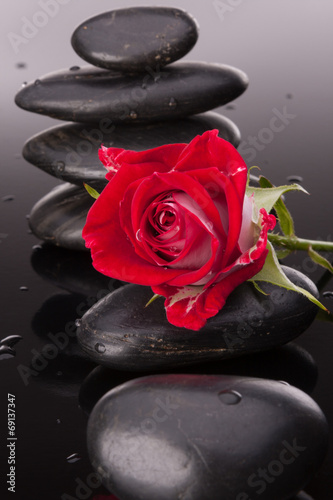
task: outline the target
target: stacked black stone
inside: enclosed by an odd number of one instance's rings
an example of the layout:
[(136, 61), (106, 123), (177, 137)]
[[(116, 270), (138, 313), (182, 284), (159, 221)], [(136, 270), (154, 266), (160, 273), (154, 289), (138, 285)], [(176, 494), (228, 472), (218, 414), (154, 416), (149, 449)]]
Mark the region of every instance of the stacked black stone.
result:
[(170, 143), (189, 142), (197, 135), (214, 128), (219, 130), (220, 136), (237, 146), (240, 140), (239, 130), (232, 121), (210, 110), (234, 100), (244, 92), (248, 84), (247, 76), (240, 70), (226, 65), (187, 61), (178, 61), (192, 49), (198, 38), (198, 26), (195, 20), (183, 10), (165, 7), (134, 7), (103, 13), (82, 23), (73, 33), (71, 43), (78, 55), (94, 66), (73, 67), (46, 75), (24, 86), (16, 95), (16, 104), (26, 110), (75, 123), (54, 127), (29, 139), (22, 150), (25, 159), (50, 174), (66, 182), (49, 193), (32, 208), (29, 221), (33, 233), (41, 239), (66, 248), (81, 250), (85, 249), (81, 233), (92, 200), (81, 185), (85, 182), (100, 190), (105, 186), (105, 170), (98, 160), (98, 150), (101, 144), (139, 151)]

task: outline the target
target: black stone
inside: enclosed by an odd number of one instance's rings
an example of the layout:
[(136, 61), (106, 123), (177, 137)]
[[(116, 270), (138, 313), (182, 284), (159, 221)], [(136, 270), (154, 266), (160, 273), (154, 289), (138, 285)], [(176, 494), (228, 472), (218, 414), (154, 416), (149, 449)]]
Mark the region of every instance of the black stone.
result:
[(105, 486), (118, 497), (125, 500), (180, 500), (248, 500), (260, 495), (261, 500), (286, 500), (299, 492), (319, 468), (325, 456), (328, 445), (328, 428), (326, 420), (318, 405), (307, 395), (298, 389), (270, 380), (229, 376), (218, 376), (167, 374), (135, 379), (108, 392), (96, 405), (89, 419), (87, 437), (89, 454), (92, 465), (100, 475)]
[(16, 104), (23, 109), (64, 120), (86, 123), (96, 122), (101, 127), (110, 127), (112, 123), (120, 122), (127, 123), (159, 121), (174, 119), (203, 112), (225, 104), (235, 99), (244, 92), (248, 84), (247, 76), (240, 70), (227, 65), (198, 62), (177, 62), (159, 70), (149, 70), (143, 75), (126, 75), (88, 66), (77, 71), (63, 70), (46, 75), (22, 88), (15, 97)]
[[(263, 378), (280, 381), (294, 386), (309, 394), (315, 386), (317, 378), (317, 367), (312, 357), (306, 350), (292, 342), (284, 346), (264, 352), (244, 356), (234, 359), (215, 361), (177, 368), (177, 373), (215, 375), (234, 375), (250, 377)], [(84, 412), (89, 415), (97, 402), (105, 393), (119, 385), (138, 377), (142, 376), (142, 372), (130, 372), (110, 369), (104, 366), (97, 366), (82, 383), (79, 394), (79, 403)], [(157, 374), (152, 371), (147, 375)], [(169, 371), (164, 369), (164, 373)]]
[(33, 233), (40, 239), (58, 246), (73, 250), (86, 250), (84, 241), (82, 237), (82, 232), (88, 211), (95, 200), (86, 192), (85, 188), (71, 185), (66, 183), (56, 187), (35, 204), (31, 211), (29, 221), (29, 225)]
[[(80, 345), (90, 358), (98, 363), (115, 369), (139, 371), (158, 370), (192, 364), (210, 360), (219, 360), (270, 349), (285, 344), (300, 335), (312, 322), (316, 315), (318, 308), (302, 295), (267, 283), (261, 282), (262, 289), (269, 295), (264, 295), (257, 291), (250, 282), (242, 284), (232, 292), (222, 310), (214, 317), (209, 319), (204, 327), (199, 332), (173, 326), (166, 319), (164, 307), (164, 298), (158, 298), (148, 307), (144, 307), (152, 296), (151, 288), (137, 285), (127, 285), (107, 296), (91, 308), (83, 317), (77, 334)], [(317, 289), (311, 280), (301, 273), (285, 266), (285, 273), (293, 282), (317, 295)]]
[(227, 118), (213, 112), (209, 112), (171, 122), (163, 122), (151, 124), (126, 125), (118, 124), (105, 128), (91, 124), (69, 124), (53, 127), (34, 136), (27, 141), (23, 149), (23, 155), (26, 160), (50, 174), (62, 180), (82, 185), (83, 181), (99, 188), (106, 184), (105, 177), (106, 171), (98, 158), (98, 150), (102, 144), (107, 147), (116, 147), (138, 151), (154, 148), (166, 144), (179, 143), (188, 143), (197, 135), (202, 135), (206, 130), (219, 129), (219, 135), (237, 147), (240, 141), (240, 131), (233, 122)]
[(95, 302), (107, 294), (123, 285), (124, 283), (106, 276), (95, 270), (92, 265), (90, 253), (86, 252), (77, 252), (47, 244), (44, 244), (33, 250), (31, 257), (31, 264), (35, 272), (40, 276), (54, 285), (73, 294), (79, 294), (83, 297), (89, 297), (89, 305), (86, 309), (92, 306), (91, 300), (95, 297)]
[(91, 64), (104, 68), (125, 72), (141, 72), (145, 71), (146, 66), (155, 68), (157, 64), (162, 67), (185, 56), (194, 46), (198, 38), (198, 25), (192, 16), (180, 9), (164, 7), (133, 7), (106, 12), (89, 19), (76, 28), (72, 36), (71, 43), (78, 55)]

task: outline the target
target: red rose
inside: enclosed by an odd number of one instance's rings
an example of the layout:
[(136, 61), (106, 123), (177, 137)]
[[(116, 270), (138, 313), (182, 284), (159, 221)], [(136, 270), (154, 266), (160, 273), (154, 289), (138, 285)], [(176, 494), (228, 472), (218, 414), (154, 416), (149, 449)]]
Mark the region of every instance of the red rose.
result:
[(218, 136), (218, 130), (213, 130), (196, 137), (188, 144), (172, 144), (141, 152), (128, 151), (123, 149), (101, 147), (100, 159), (109, 171), (106, 176), (109, 182), (89, 212), (83, 232), (87, 247), (91, 248), (93, 263), (97, 270), (111, 277), (138, 284), (151, 286), (154, 292), (166, 297), (165, 306), (169, 322), (177, 326), (198, 330), (222, 308), (228, 295), (240, 284), (257, 274), (263, 266), (266, 257), (267, 231), (275, 226), (275, 218), (263, 209), (259, 211), (252, 198), (246, 197), (247, 168), (242, 158), (232, 145)]

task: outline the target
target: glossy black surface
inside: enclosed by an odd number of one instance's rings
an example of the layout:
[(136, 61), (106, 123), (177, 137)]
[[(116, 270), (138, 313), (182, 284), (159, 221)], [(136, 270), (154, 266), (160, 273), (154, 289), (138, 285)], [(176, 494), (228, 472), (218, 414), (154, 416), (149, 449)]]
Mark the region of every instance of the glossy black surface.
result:
[(140, 7), (142, 8), (122, 9), (114, 10), (89, 19), (82, 23), (74, 32), (71, 41), (73, 47), (80, 57), (96, 66), (126, 72), (136, 71), (144, 72), (147, 65), (154, 68), (158, 65), (162, 67), (186, 55), (196, 43), (198, 36), (198, 29), (196, 21), (185, 12), (179, 9), (173, 9), (161, 7)]
[[(265, 350), (285, 344), (301, 334), (309, 327), (316, 315), (317, 308), (301, 295), (266, 283), (262, 283), (262, 288), (267, 295), (258, 292), (250, 282), (238, 286), (227, 299), (225, 306), (215, 317), (209, 318), (206, 324), (201, 330), (197, 331), (176, 327), (167, 321), (164, 306), (164, 298), (160, 297), (147, 307), (145, 307), (153, 295), (150, 287), (144, 287), (137, 285), (128, 285), (105, 297), (84, 315), (78, 329), (77, 336), (80, 345), (90, 359), (98, 363), (115, 369), (135, 371), (159, 370), (181, 367), (205, 361), (221, 360)], [(312, 282), (305, 276), (290, 268), (284, 267), (285, 273), (291, 281), (315, 295), (318, 293)]]
[[(0, 19), (3, 36), (3, 51), (1, 79), (1, 156), (0, 211), (1, 295), (1, 339), (16, 334), (23, 338), (13, 346), (17, 355), (0, 359), (0, 470), (4, 472), (0, 479), (1, 498), (16, 498), (24, 500), (61, 500), (65, 494), (76, 499), (79, 486), (89, 500), (107, 493), (104, 489), (87, 483), (93, 470), (87, 455), (86, 442), (87, 416), (79, 406), (78, 395), (83, 382), (95, 366), (83, 358), (73, 337), (75, 319), (97, 300), (98, 293), (91, 285), (82, 286), (82, 293), (69, 289), (73, 284), (69, 272), (61, 276), (65, 254), (57, 265), (57, 256), (39, 262), (39, 270), (35, 270), (38, 249), (31, 248), (40, 243), (29, 231), (26, 217), (35, 203), (61, 181), (23, 161), (21, 151), (24, 143), (31, 136), (61, 123), (48, 117), (25, 112), (14, 105), (14, 96), (24, 82), (64, 67), (81, 66), (81, 61), (70, 46), (70, 38), (76, 26), (88, 18), (110, 9), (110, 1), (57, 3), (55, 16), (35, 14), (46, 11), (36, 2), (5, 0), (2, 5), (4, 14)], [(216, 9), (217, 2), (194, 2), (190, 0), (164, 0), (165, 5), (183, 8), (193, 14), (200, 24), (200, 38), (190, 55), (191, 59), (227, 64), (238, 67), (249, 75), (250, 85), (244, 94), (231, 105), (217, 110), (234, 121), (242, 133), (241, 150), (249, 166), (257, 164), (275, 184), (284, 184), (289, 176), (300, 176), (311, 197), (299, 193), (286, 195), (287, 204), (294, 216), (297, 235), (311, 238), (332, 239), (332, 195), (333, 175), (331, 166), (333, 117), (332, 106), (333, 71), (331, 61), (333, 4), (328, 0), (297, 0), (230, 2), (229, 10)], [(333, 425), (332, 383), (333, 379), (332, 353), (333, 349), (332, 325), (317, 320), (296, 342), (311, 354), (318, 367), (318, 381), (311, 395), (326, 414), (331, 429)], [(6, 445), (8, 392), (16, 395), (17, 457), (17, 496), (6, 490), (5, 476), (8, 472), (8, 455)], [(333, 448), (330, 440), (330, 451), (321, 469), (304, 489), (314, 500), (333, 500)], [(332, 298), (322, 294), (333, 289), (333, 282), (322, 277), (324, 273), (304, 255), (288, 257), (286, 264), (295, 266), (321, 286), (321, 297), (326, 306), (333, 310)], [(69, 344), (37, 371), (31, 365), (47, 344), (52, 344), (49, 334), (65, 333)], [(113, 0), (112, 9), (143, 4), (137, 0)], [(273, 375), (259, 356), (257, 375), (266, 378)], [(17, 368), (22, 365), (33, 370), (25, 382)], [(276, 113), (288, 113), (285, 123), (272, 121)], [(290, 364), (282, 362), (280, 367), (287, 380)], [(75, 461), (65, 459), (77, 452), (82, 459)], [(280, 125), (278, 133), (270, 125)], [(145, 0), (146, 5), (155, 5), (151, 0)], [(72, 251), (69, 261), (77, 255)], [(82, 281), (86, 273), (80, 271)], [(60, 290), (61, 282), (67, 290)]]

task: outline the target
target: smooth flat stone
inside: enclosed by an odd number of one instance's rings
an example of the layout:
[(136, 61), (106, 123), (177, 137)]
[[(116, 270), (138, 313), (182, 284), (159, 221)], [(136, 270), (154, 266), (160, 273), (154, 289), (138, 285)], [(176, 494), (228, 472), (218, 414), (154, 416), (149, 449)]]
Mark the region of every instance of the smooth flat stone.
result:
[(115, 147), (139, 151), (154, 148), (162, 145), (176, 143), (188, 143), (197, 135), (202, 135), (206, 130), (218, 129), (221, 137), (237, 147), (240, 141), (240, 133), (238, 128), (231, 120), (214, 112), (208, 112), (203, 114), (190, 117), (171, 122), (164, 122), (149, 124), (125, 125), (121, 124), (113, 125), (107, 128), (97, 127), (92, 124), (69, 124), (53, 127), (34, 136), (25, 143), (22, 154), (27, 161), (48, 173), (62, 180), (80, 185), (84, 182), (98, 187), (106, 185), (105, 175), (106, 170), (98, 158), (98, 150), (102, 144), (107, 147)]
[(31, 210), (29, 221), (29, 225), (34, 235), (38, 238), (54, 245), (73, 250), (86, 250), (85, 244), (82, 236), (82, 232), (88, 211), (95, 200), (86, 192), (85, 188), (71, 185), (66, 183), (56, 187), (37, 202)]
[[(35, 272), (47, 281), (62, 289), (69, 291), (72, 294), (79, 294), (87, 298), (87, 310), (95, 302), (107, 294), (123, 285), (125, 283), (118, 280), (110, 278), (96, 271), (92, 266), (90, 253), (86, 252), (73, 252), (66, 248), (62, 248), (47, 244), (44, 244), (34, 249), (31, 255), (31, 264)], [(77, 313), (76, 318), (82, 316), (83, 312)]]
[(89, 66), (75, 71), (63, 70), (48, 74), (22, 88), (16, 95), (15, 101), (18, 106), (26, 110), (64, 120), (86, 123), (96, 122), (105, 126), (120, 122), (127, 123), (160, 121), (174, 119), (204, 112), (225, 104), (235, 99), (244, 92), (248, 84), (248, 77), (240, 70), (227, 65), (199, 62), (187, 62), (175, 62), (157, 72), (150, 70), (144, 75), (125, 75)]
[[(284, 346), (268, 351), (240, 357), (234, 359), (206, 362), (193, 366), (177, 367), (177, 373), (215, 375), (236, 375), (240, 376), (262, 378), (280, 381), (294, 386), (309, 394), (315, 386), (317, 378), (317, 367), (312, 357), (306, 350), (291, 342)], [(97, 402), (105, 393), (119, 385), (141, 376), (143, 372), (130, 372), (111, 369), (101, 365), (94, 368), (82, 383), (79, 394), (79, 405), (88, 416)], [(147, 375), (156, 374), (152, 369)], [(170, 372), (164, 369), (164, 373)]]
[(181, 9), (164, 7), (132, 7), (103, 13), (87, 20), (80, 25), (74, 32), (71, 39), (72, 46), (79, 56), (91, 64), (104, 68), (125, 72), (145, 71), (146, 65), (154, 68), (158, 65), (162, 67), (185, 56), (194, 46), (198, 38), (198, 25), (194, 18)]
[(298, 493), (318, 470), (325, 456), (328, 445), (328, 426), (324, 415), (316, 403), (307, 395), (298, 389), (275, 381), (234, 376), (210, 376), (200, 375), (165, 374), (132, 380), (110, 391), (97, 403), (89, 419), (87, 433), (88, 450), (91, 463), (110, 492), (125, 500), (137, 500), (139, 490), (141, 498), (148, 500), (204, 500), (249, 500), (260, 496), (261, 500), (279, 500), (291, 498)]
[[(257, 291), (251, 283), (244, 283), (232, 292), (222, 310), (214, 317), (209, 319), (204, 327), (199, 332), (173, 326), (167, 322), (164, 307), (164, 298), (158, 298), (148, 308), (144, 307), (153, 295), (150, 288), (137, 285), (127, 285), (107, 296), (92, 307), (83, 317), (77, 333), (79, 342), (82, 348), (90, 358), (98, 363), (115, 369), (141, 371), (178, 367), (205, 361), (220, 360), (270, 349), (285, 344), (300, 335), (314, 321), (318, 308), (302, 295), (267, 283), (261, 282), (262, 289), (270, 296), (264, 295)], [(317, 295), (318, 291), (312, 281), (303, 274), (288, 267), (284, 267), (287, 276), (296, 284)]]

